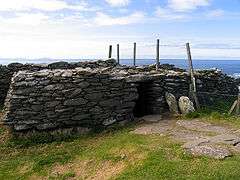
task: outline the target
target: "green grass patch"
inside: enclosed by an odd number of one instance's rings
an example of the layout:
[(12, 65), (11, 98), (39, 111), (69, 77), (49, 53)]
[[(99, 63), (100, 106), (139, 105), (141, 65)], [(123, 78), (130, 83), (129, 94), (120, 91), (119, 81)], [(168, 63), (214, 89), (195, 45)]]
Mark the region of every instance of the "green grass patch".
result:
[(6, 129), (0, 126), (0, 136), (5, 133)]
[(138, 166), (134, 166), (130, 167), (115, 179), (136, 179), (140, 180), (149, 179), (197, 179), (239, 179), (239, 172), (240, 168), (238, 165), (240, 158), (239, 156), (227, 159), (222, 161), (218, 160), (215, 160), (203, 157), (193, 157), (185, 153), (179, 145), (172, 143), (166, 142), (162, 147), (155, 151), (149, 154), (146, 160), (143, 161), (142, 165)]
[(198, 110), (194, 112), (188, 114), (183, 117), (184, 118), (191, 120), (194, 119), (199, 118), (205, 121), (207, 121), (213, 123), (224, 125), (228, 125), (232, 126), (236, 128), (240, 128), (240, 116), (232, 115), (228, 115), (228, 111), (230, 110), (231, 106), (234, 101), (234, 99), (230, 99), (232, 100), (225, 101), (221, 100), (217, 100), (215, 103), (210, 106), (204, 106), (202, 107)]
[[(45, 177), (49, 179), (66, 179), (74, 177), (80, 179), (88, 178), (103, 173), (107, 174), (106, 178), (117, 179), (234, 179), (240, 177), (240, 166), (238, 166), (240, 160), (240, 156), (231, 157), (223, 161), (216, 160), (203, 157), (199, 158), (193, 157), (185, 153), (181, 147), (181, 145), (170, 140), (166, 137), (155, 135), (137, 135), (130, 133), (131, 128), (114, 132), (103, 133), (93, 136), (80, 137), (66, 141), (37, 144), (29, 146), (9, 146), (5, 144), (0, 144), (0, 179), (19, 179), (38, 178)], [(56, 165), (61, 166), (61, 173), (53, 174)], [(80, 178), (79, 171), (85, 175)], [(112, 173), (112, 176), (109, 176), (109, 170)], [(118, 167), (123, 164), (125, 165), (121, 168)], [(87, 162), (86, 166), (83, 162)], [(110, 169), (113, 168), (113, 173)], [(80, 166), (79, 169), (75, 167)]]
[[(167, 137), (156, 135), (137, 135), (131, 133), (132, 127), (124, 128), (117, 128), (96, 134), (91, 134), (87, 136), (50, 136), (46, 134), (25, 139), (20, 139), (12, 138), (7, 140), (0, 144), (0, 179), (39, 179), (43, 178), (48, 179), (58, 179), (62, 180), (74, 178), (79, 179), (95, 178), (104, 179), (186, 179), (239, 179), (240, 175), (240, 156), (231, 157), (224, 160), (216, 160), (205, 157), (194, 157), (188, 154), (182, 149), (181, 144), (175, 142)], [(205, 107), (198, 111), (187, 115), (188, 118), (201, 118), (217, 124), (228, 124), (236, 127), (240, 126), (239, 117), (229, 116), (222, 112), (215, 109)], [(6, 130), (0, 128), (0, 137), (5, 137)]]

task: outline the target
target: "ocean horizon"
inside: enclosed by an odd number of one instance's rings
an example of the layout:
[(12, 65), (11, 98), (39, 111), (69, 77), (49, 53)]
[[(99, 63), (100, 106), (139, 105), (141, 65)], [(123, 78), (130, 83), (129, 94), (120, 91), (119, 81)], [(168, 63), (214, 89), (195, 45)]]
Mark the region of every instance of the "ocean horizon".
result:
[[(193, 65), (195, 69), (209, 69), (216, 68), (222, 71), (222, 72), (235, 77), (240, 77), (240, 59), (238, 60), (211, 60), (195, 59), (197, 60), (193, 60)], [(12, 63), (21, 63), (26, 64), (24, 63), (43, 64), (47, 64), (60, 61), (73, 62), (97, 60), (98, 59), (52, 59), (44, 58), (42, 59), (0, 59), (0, 64), (5, 65)], [(172, 64), (179, 68), (188, 69), (188, 61), (185, 59), (161, 59), (160, 62), (162, 64)], [(136, 61), (136, 65), (139, 66), (154, 64), (157, 61), (154, 59), (137, 59)], [(120, 64), (122, 65), (126, 65), (130, 66), (134, 64), (132, 59), (120, 59)]]

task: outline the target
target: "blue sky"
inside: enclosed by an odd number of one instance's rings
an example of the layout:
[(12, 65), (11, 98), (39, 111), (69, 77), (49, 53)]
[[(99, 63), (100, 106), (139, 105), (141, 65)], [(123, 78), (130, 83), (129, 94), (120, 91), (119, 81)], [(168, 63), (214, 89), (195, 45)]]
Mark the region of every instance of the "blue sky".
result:
[(0, 57), (7, 58), (106, 58), (109, 44), (115, 45), (119, 42), (121, 49), (121, 58), (131, 58), (133, 42), (137, 42), (138, 48), (137, 54), (138, 58), (154, 58), (155, 50), (155, 42), (158, 37), (161, 42), (161, 58), (186, 58), (186, 52), (184, 46), (186, 42), (191, 42), (193, 57), (197, 59), (240, 59), (240, 0), (6, 0), (0, 0)]

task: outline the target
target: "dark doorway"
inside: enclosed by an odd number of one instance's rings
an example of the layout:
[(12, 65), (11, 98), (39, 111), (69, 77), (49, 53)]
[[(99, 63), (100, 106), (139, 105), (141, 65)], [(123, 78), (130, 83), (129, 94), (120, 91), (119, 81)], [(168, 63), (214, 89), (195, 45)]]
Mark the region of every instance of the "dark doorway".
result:
[(136, 104), (133, 112), (135, 117), (141, 117), (146, 115), (150, 115), (151, 114), (150, 107), (151, 105), (149, 104), (150, 100), (149, 97), (149, 93), (148, 93), (152, 83), (150, 82), (143, 82), (139, 83), (137, 88), (139, 96), (138, 101), (137, 99)]

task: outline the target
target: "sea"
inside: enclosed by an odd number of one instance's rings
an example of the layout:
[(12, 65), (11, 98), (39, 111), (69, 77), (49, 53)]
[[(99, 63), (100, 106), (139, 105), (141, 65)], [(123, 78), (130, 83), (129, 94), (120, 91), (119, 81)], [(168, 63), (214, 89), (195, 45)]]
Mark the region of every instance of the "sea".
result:
[[(215, 68), (220, 70), (224, 73), (235, 77), (240, 77), (240, 59), (238, 60), (202, 60), (196, 59), (198, 60), (193, 60), (193, 63), (194, 69), (211, 69)], [(25, 63), (46, 64), (58, 61), (76, 62), (81, 61), (89, 61), (86, 59), (63, 59), (59, 60), (55, 59), (50, 59), (46, 58), (44, 59), (0, 59), (0, 64), (6, 65), (7, 64), (15, 62), (24, 63)], [(180, 68), (188, 69), (188, 61), (185, 59), (163, 59), (159, 61), (162, 64), (172, 64)], [(136, 65), (140, 66), (145, 65), (154, 64), (156, 60), (152, 59), (137, 59), (136, 61)], [(120, 59), (120, 64), (129, 66), (133, 65), (133, 60), (131, 59)]]

